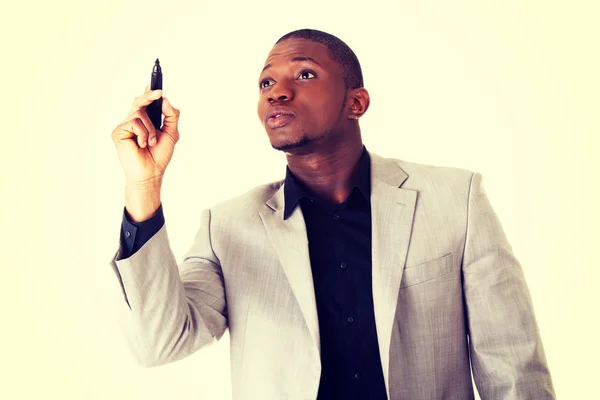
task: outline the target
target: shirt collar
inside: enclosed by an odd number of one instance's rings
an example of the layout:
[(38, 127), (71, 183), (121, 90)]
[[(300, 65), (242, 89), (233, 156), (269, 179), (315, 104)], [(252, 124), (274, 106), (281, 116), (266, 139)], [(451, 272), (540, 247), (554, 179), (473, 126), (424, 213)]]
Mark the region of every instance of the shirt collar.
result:
[[(288, 218), (302, 198), (316, 199), (310, 191), (297, 177), (296, 178), (287, 166), (286, 168), (286, 176), (284, 186), (284, 219)], [(350, 194), (351, 196), (356, 187), (359, 193), (369, 202), (370, 196), (370, 160), (369, 153), (363, 144), (363, 151), (358, 162), (357, 171), (353, 179), (352, 189)]]

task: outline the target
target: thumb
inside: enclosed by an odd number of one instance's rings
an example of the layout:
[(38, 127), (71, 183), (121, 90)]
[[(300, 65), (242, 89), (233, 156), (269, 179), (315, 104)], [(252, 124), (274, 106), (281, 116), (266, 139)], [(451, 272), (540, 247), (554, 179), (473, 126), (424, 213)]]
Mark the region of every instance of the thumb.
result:
[(179, 118), (180, 112), (178, 109), (174, 108), (170, 102), (167, 98), (163, 96), (162, 107), (162, 114), (164, 115), (163, 126), (163, 130), (168, 131), (172, 131), (176, 130)]
[(180, 114), (179, 110), (173, 107), (169, 100), (165, 97), (163, 97), (162, 104), (162, 113), (164, 116), (163, 125), (160, 131), (170, 138), (173, 143), (177, 143), (179, 139), (178, 123)]

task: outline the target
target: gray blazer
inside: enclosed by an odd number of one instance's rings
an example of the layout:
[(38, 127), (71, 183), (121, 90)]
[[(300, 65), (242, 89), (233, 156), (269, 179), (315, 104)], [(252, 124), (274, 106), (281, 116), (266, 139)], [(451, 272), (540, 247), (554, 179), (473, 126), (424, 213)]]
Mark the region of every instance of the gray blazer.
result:
[[(515, 258), (498, 219), (486, 197), (480, 174), (459, 169), (435, 167), (386, 158), (371, 154), (372, 196), (372, 278), (374, 309), (381, 360), (389, 399), (474, 399), (471, 370), (481, 399), (555, 399), (554, 391), (534, 315), (532, 302), (520, 264)], [(111, 262), (124, 296), (119, 318), (129, 345), (141, 366), (156, 366), (184, 358), (221, 337), (229, 328), (232, 389), (233, 399), (316, 399), (320, 376), (320, 340), (306, 229), (301, 209), (297, 208), (288, 220), (283, 221), (283, 181), (257, 187), (247, 193), (203, 211), (195, 241), (180, 263), (175, 260), (165, 226), (135, 254), (123, 260), (118, 250)]]

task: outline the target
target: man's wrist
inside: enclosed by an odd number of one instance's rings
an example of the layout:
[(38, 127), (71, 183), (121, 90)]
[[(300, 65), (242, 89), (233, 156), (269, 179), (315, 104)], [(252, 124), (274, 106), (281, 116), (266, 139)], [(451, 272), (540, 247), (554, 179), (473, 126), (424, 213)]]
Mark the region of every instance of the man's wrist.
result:
[(160, 190), (161, 191), (162, 178), (145, 181), (146, 182), (127, 182), (125, 190), (125, 205), (127, 213), (133, 222), (142, 222), (151, 218), (156, 212), (160, 206), (161, 202)]

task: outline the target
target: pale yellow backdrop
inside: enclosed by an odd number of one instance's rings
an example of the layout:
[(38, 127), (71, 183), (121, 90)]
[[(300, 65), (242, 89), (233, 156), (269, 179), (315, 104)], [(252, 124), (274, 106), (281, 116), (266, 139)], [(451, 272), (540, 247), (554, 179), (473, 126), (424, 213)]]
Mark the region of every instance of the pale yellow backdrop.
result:
[(285, 159), (270, 146), (256, 114), (257, 76), (274, 41), (289, 30), (307, 27), (325, 30), (342, 38), (354, 49), (362, 63), (366, 85), (372, 96), (371, 108), (361, 122), (365, 145), (380, 155), (439, 165), (463, 167), (483, 173), (488, 192), (527, 276), (556, 389), (560, 399), (598, 399), (599, 277), (598, 119), (600, 79), (598, 8), (595, 1), (451, 1), (347, 1), (253, 2), (108, 0), (100, 2), (58, 0), (3, 4), (1, 32), (1, 185), (2, 264), (0, 268), (0, 399), (229, 399), (228, 338), (183, 361), (155, 369), (139, 369), (129, 356), (112, 313), (111, 297), (115, 281), (107, 264), (117, 246), (122, 213), (124, 181), (110, 135), (149, 80), (154, 59), (160, 57), (164, 72), (164, 93), (181, 112), (181, 138), (163, 184), (163, 203), (173, 251), (179, 258), (192, 242), (201, 210), (259, 184), (284, 177)]

